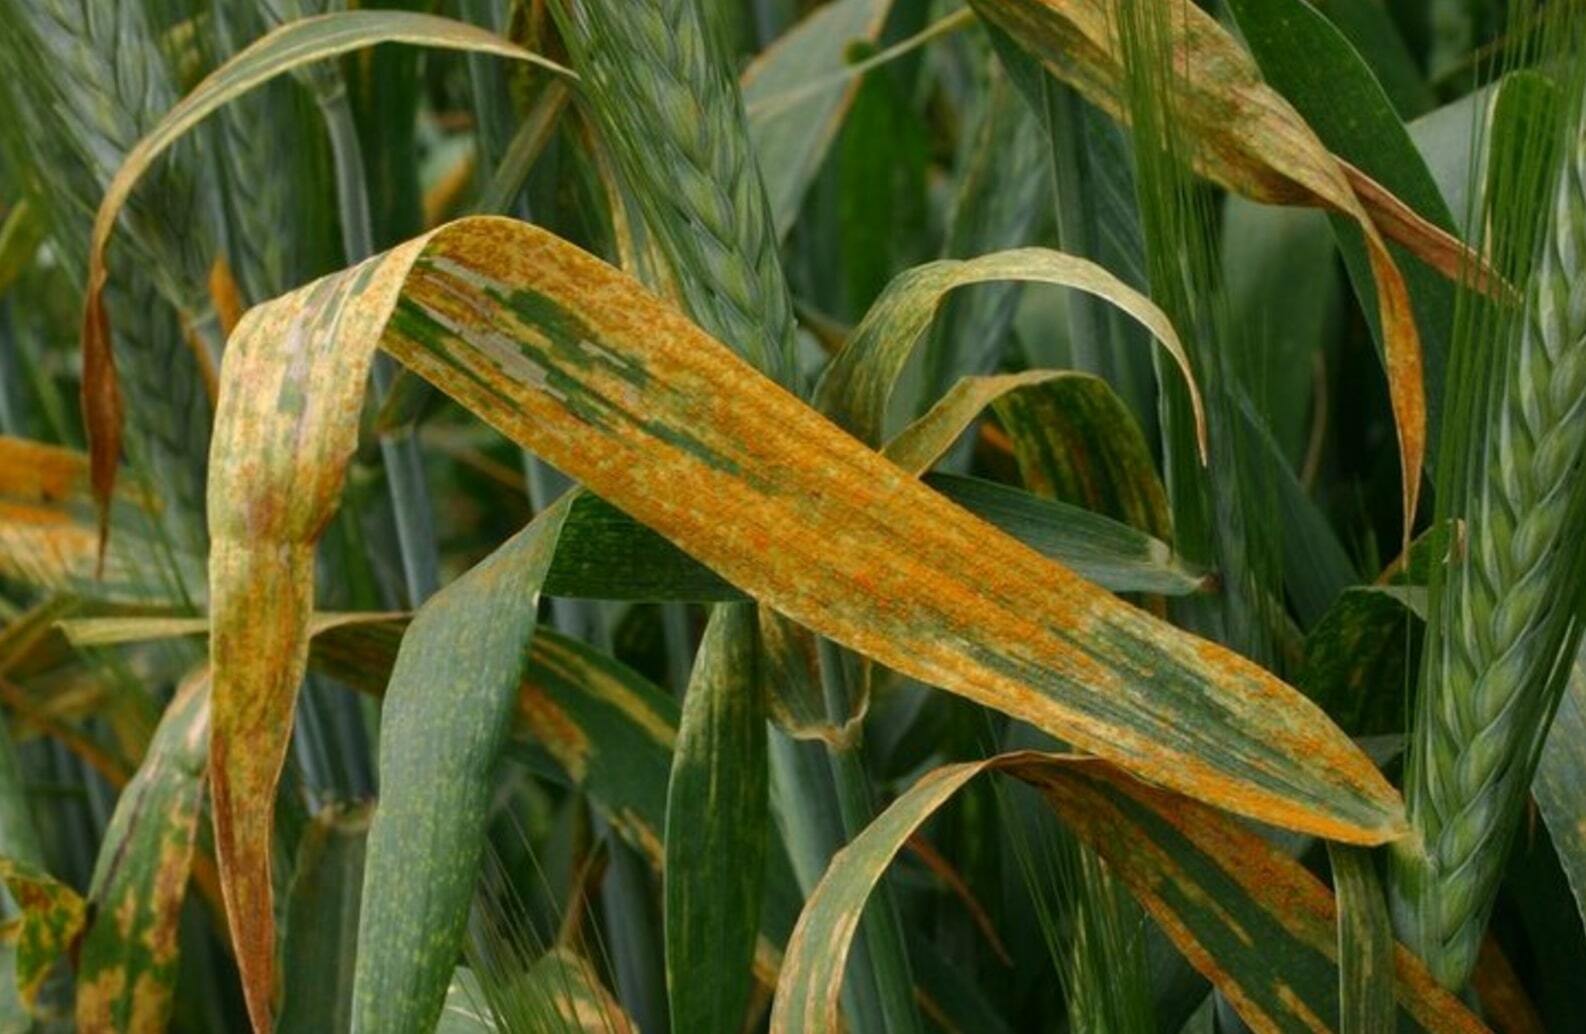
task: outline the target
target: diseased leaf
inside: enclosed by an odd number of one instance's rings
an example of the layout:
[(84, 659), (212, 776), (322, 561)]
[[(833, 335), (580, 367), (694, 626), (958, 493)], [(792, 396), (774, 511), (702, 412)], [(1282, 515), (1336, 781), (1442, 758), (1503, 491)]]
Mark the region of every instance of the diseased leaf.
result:
[(765, 694), (758, 670), (757, 608), (750, 604), (717, 606), (708, 622), (685, 696), (667, 794), (664, 877), (665, 953), (671, 1028), (680, 1031), (737, 1031), (744, 1027), (751, 986), (770, 823)]
[(484, 53), (535, 63), (556, 73), (572, 76), (571, 72), (492, 33), (466, 23), (423, 13), (393, 10), (365, 11), (353, 10), (303, 18), (282, 25), (249, 45), (204, 79), (166, 114), (126, 155), (101, 200), (91, 235), (82, 339), (83, 357), (82, 399), (90, 446), (93, 493), (101, 508), (101, 539), (108, 527), (106, 514), (120, 456), (122, 405), (110, 338), (110, 323), (103, 296), (108, 277), (107, 250), (119, 216), (139, 180), (158, 157), (207, 116), (231, 100), (284, 73), (332, 57), (377, 44), (397, 42)]
[(859, 87), (860, 77), (841, 77), (854, 43), (876, 41), (892, 6), (892, 0), (836, 0), (821, 6), (770, 46), (745, 69), (740, 82), (753, 145), (779, 237), (785, 236), (795, 219), (805, 193), (818, 172)]
[[(1300, 864), (1233, 819), (1204, 805), (1146, 785), (1097, 758), (1025, 752), (934, 769), (905, 792), (836, 858), (807, 903), (789, 945), (770, 1020), (773, 1034), (836, 1030), (838, 994), (852, 936), (865, 901), (896, 853), (953, 794), (981, 772), (998, 771), (1035, 785), (1078, 838), (1099, 854), (1111, 874), (1130, 890), (1197, 969), (1210, 978), (1253, 1031), (1340, 1031), (1336, 906), (1328, 890)], [(1403, 948), (1394, 948), (1393, 964), (1397, 1030), (1478, 1032), (1486, 1029)]]
[(83, 928), (86, 912), (84, 901), (77, 893), (38, 867), (16, 859), (0, 857), (0, 877), (21, 910), (15, 933), (15, 972), (18, 991), (24, 1005), (32, 1008), (51, 969), (62, 954), (71, 950)]
[(223, 868), (235, 884), (229, 904), (241, 951), (253, 958), (269, 951), (267, 912), (267, 900), (267, 793), (279, 769), (279, 746), (227, 756), (232, 744), (279, 744), (305, 654), (312, 535), (329, 511), (349, 449), (356, 392), (377, 343), (512, 438), (678, 543), (762, 603), (897, 670), (1005, 711), (1151, 777), (1263, 820), (1341, 839), (1376, 843), (1401, 831), (1398, 798), (1367, 759), (1297, 693), (1251, 663), (1152, 619), (958, 509), (782, 392), (627, 277), (543, 231), (505, 219), (468, 219), (250, 313), (234, 336), (224, 371), (211, 499), (213, 652), (216, 669), (216, 819)]
[(368, 263), (304, 289), (314, 301), (318, 322), (293, 326), (288, 320), (260, 320), (271, 308), (255, 308), (233, 335), (226, 352), (212, 445), (209, 490), (212, 699), (211, 780), (216, 849), (233, 941), (254, 1027), (268, 1031), (274, 987), (275, 948), (270, 845), (274, 794), (288, 744), (297, 690), (305, 669), (313, 600), (315, 543), (339, 500), (345, 468), (357, 441), (358, 419), (372, 356), (343, 353), (335, 347), (336, 328), (376, 323), (395, 291), (383, 291), (377, 263)]
[(956, 287), (998, 281), (1047, 283), (1081, 290), (1111, 302), (1145, 326), (1166, 349), (1185, 376), (1195, 410), (1204, 452), (1204, 420), (1186, 356), (1169, 319), (1149, 300), (1091, 261), (1042, 248), (1021, 248), (963, 260), (945, 259), (923, 264), (898, 275), (875, 302), (839, 354), (827, 368), (814, 394), (814, 405), (835, 422), (871, 446), (880, 445), (887, 402), (908, 357), (923, 336), (945, 296)]
[(381, 795), (370, 832), (360, 917), (352, 1028), (369, 1034), (430, 1029), (437, 1020), (462, 941), (480, 863), (498, 757), (507, 735), (536, 629), (539, 593), (571, 501), (564, 498), (420, 609), (404, 634), (382, 710), (380, 755)]
[(962, 434), (972, 426), (986, 408), (1008, 393), (1023, 387), (1055, 380), (1088, 375), (1071, 371), (1049, 370), (1029, 370), (1020, 373), (966, 376), (961, 378), (926, 411), (891, 438), (882, 450), (883, 454), (906, 470), (921, 474), (936, 464), (948, 451)]
[[(1340, 31), (1306, 0), (1236, 1), (1231, 5), (1245, 40), (1266, 77), (1312, 126), (1320, 140), (1353, 167), (1357, 167), (1454, 240), (1455, 224), (1449, 208), (1382, 86)], [(1438, 271), (1413, 264), (1403, 268), (1423, 347), (1429, 445), (1437, 441), (1448, 346), (1453, 332), (1454, 286), (1460, 270), (1457, 261), (1433, 265)], [(1339, 244), (1364, 309), (1371, 309), (1371, 265), (1358, 231), (1337, 216), (1332, 217)], [(1328, 14), (1337, 17), (1340, 5), (1328, 4)], [(1382, 227), (1391, 239), (1397, 236), (1387, 224)], [(1366, 2), (1357, 6), (1367, 11), (1375, 6)]]
[(135, 1032), (164, 1030), (170, 1022), (179, 965), (178, 929), (181, 910), (194, 859), (208, 753), (211, 684), (207, 668), (186, 679), (167, 708), (136, 774), (123, 790), (103, 839), (89, 895), (94, 915), (85, 932), (78, 961), (76, 1020), (80, 1031)]
[[(1357, 223), (1364, 234), (1375, 283), (1403, 478), (1402, 513), (1406, 536), (1415, 514), (1425, 450), (1425, 408), (1421, 350), (1407, 288), (1382, 236), (1385, 232), (1454, 279), (1471, 254), (1454, 238), (1418, 216), (1385, 190), (1332, 155), (1290, 105), (1263, 82), (1254, 61), (1212, 17), (1193, 4), (1176, 5), (1168, 20), (1180, 88), (1172, 92), (1172, 117), (1192, 151), (1190, 157), (1199, 173), (1252, 199), (1269, 203), (1314, 205), (1336, 211)], [(972, 0), (973, 9), (1003, 30), (1097, 106), (1121, 118), (1127, 109), (1115, 0)]]

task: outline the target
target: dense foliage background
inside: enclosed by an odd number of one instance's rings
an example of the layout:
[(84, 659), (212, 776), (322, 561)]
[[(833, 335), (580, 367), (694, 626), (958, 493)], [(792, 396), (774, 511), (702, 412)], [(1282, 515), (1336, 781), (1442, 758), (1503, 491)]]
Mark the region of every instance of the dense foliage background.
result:
[(380, 7), (297, 0), (0, 0), (0, 877), (6, 885), (0, 1031), (828, 1031), (1578, 1030), (1586, 1010), (1586, 672), (1578, 666), (1586, 510), (1586, 16), (1574, 0), (969, 0), (438, 0)]

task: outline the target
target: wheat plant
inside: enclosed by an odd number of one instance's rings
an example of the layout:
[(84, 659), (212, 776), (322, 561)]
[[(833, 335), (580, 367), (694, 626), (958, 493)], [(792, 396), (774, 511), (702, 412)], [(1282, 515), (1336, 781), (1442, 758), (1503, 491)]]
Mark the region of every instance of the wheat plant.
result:
[(768, 1033), (1573, 1031), (1586, 1011), (1586, 782), (1581, 773), (1586, 550), (1586, 8), (1567, 0), (471, 0), (378, 5), (244, 0), (0, 0), (0, 996), (0, 1032)]

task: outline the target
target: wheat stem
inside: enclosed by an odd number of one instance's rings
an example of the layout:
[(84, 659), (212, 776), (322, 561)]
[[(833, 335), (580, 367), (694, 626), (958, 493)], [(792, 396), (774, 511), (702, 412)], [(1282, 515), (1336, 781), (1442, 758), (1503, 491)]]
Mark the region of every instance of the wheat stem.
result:
[(1540, 743), (1562, 688), (1560, 658), (1570, 656), (1578, 639), (1579, 522), (1586, 499), (1582, 469), (1586, 454), (1586, 132), (1572, 138), (1552, 202), (1520, 329), (1488, 398), (1463, 506), (1468, 540), (1462, 555), (1451, 557), (1432, 617), (1406, 792), (1419, 843), (1397, 851), (1394, 877), (1395, 917), (1402, 935), (1424, 957), (1443, 984), (1458, 988), (1470, 974), (1502, 872), (1507, 849), (1522, 816)]

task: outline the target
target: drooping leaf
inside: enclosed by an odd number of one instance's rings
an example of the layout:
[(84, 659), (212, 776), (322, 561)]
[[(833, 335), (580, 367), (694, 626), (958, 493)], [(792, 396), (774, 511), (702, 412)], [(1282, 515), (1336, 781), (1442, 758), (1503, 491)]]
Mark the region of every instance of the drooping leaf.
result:
[(849, 63), (850, 48), (857, 42), (874, 42), (880, 33), (893, 0), (838, 0), (820, 7), (780, 38), (744, 70), (740, 82), (749, 123), (750, 136), (760, 167), (778, 236), (785, 236), (795, 220), (804, 195), (819, 170), (860, 85), (860, 78), (840, 75)]
[(383, 706), (380, 751), (381, 797), (370, 832), (360, 918), (352, 1025), (360, 1033), (430, 1029), (439, 1015), (463, 937), (478, 874), (498, 758), (507, 735), (535, 633), (540, 589), (569, 507), (566, 498), (537, 516), (532, 523), (421, 608), (404, 635)]
[[(1305, 0), (1237, 1), (1231, 5), (1244, 38), (1269, 82), (1290, 102), (1334, 153), (1359, 168), (1446, 234), (1455, 233), (1454, 217), (1382, 86), (1341, 32)], [(1402, 267), (1417, 318), (1423, 352), (1429, 441), (1435, 443), (1440, 419), (1447, 346), (1452, 333), (1454, 294), (1446, 264), (1440, 274), (1414, 263)], [(1332, 222), (1364, 309), (1371, 310), (1371, 262), (1357, 228), (1335, 215)]]
[(24, 1005), (32, 1008), (50, 971), (61, 956), (72, 948), (82, 930), (86, 914), (85, 902), (76, 892), (38, 867), (16, 859), (0, 857), (0, 878), (22, 911), (15, 932), (15, 969), (17, 989)]
[[(1129, 889), (1198, 970), (1208, 976), (1254, 1031), (1340, 1031), (1337, 908), (1328, 889), (1302, 866), (1255, 833), (1213, 809), (1140, 782), (1103, 761), (1071, 755), (1018, 753), (935, 769), (906, 791), (836, 859), (809, 900), (790, 941), (772, 1013), (772, 1034), (826, 1031), (835, 1028), (838, 990), (858, 915), (876, 882), (903, 844), (959, 789), (981, 772), (1000, 771), (1036, 786), (1077, 837), (1099, 854), (1111, 874)], [(1397, 1030), (1478, 1032), (1486, 1029), (1403, 948), (1394, 948), (1393, 964)]]
[(208, 750), (211, 687), (208, 669), (201, 669), (185, 681), (171, 701), (137, 772), (122, 792), (102, 843), (89, 895), (94, 918), (85, 931), (78, 961), (76, 1020), (80, 1031), (133, 1032), (164, 1030), (170, 1021), (179, 967), (179, 918), (195, 856)]
[(708, 622), (685, 697), (667, 793), (664, 878), (667, 982), (671, 1024), (673, 1030), (734, 1031), (743, 1027), (750, 993), (770, 819), (764, 689), (758, 674), (757, 608), (745, 603), (717, 607)]
[(333, 328), (379, 319), (381, 290), (364, 279), (376, 269), (370, 264), (305, 289), (323, 305), (321, 325), (288, 329), (245, 319), (226, 349), (215, 429), (209, 486), (212, 699), (211, 782), (216, 849), (235, 949), (255, 1028), (267, 1031), (274, 989), (275, 946), (270, 846), (275, 789), (285, 756), (298, 687), (305, 669), (313, 603), (315, 543), (339, 500), (346, 464), (356, 444), (358, 417), (372, 357), (341, 354), (333, 345)]
[(1088, 376), (1070, 371), (1040, 369), (1007, 374), (963, 376), (925, 412), (902, 429), (888, 441), (882, 452), (895, 463), (912, 472), (923, 473), (944, 456), (963, 433), (971, 427), (987, 408), (1008, 393), (1027, 386), (1058, 379)]
[(279, 1030), (323, 1031), (338, 1034), (351, 1030), (353, 987), (361, 901), (372, 805), (330, 805), (316, 813), (299, 841), (292, 882), (284, 904), (282, 944), (283, 974)]
[(392, 10), (370, 11), (353, 10), (309, 17), (283, 24), (245, 48), (204, 79), (176, 105), (126, 155), (100, 201), (91, 236), (83, 329), (83, 410), (89, 436), (93, 492), (103, 512), (108, 507), (120, 454), (122, 406), (110, 339), (110, 323), (103, 296), (108, 277), (106, 260), (109, 242), (119, 216), (138, 181), (158, 157), (207, 116), (231, 100), (284, 73), (378, 43), (396, 42), (484, 53), (535, 63), (556, 73), (572, 76), (568, 70), (478, 27), (429, 14)]
[[(1403, 476), (1402, 513), (1406, 530), (1414, 518), (1425, 449), (1425, 410), (1421, 350), (1406, 284), (1382, 236), (1386, 232), (1453, 278), (1470, 254), (1456, 239), (1420, 217), (1386, 190), (1330, 153), (1300, 116), (1262, 80), (1255, 62), (1214, 19), (1192, 3), (1175, 7), (1168, 21), (1180, 89), (1173, 90), (1171, 114), (1199, 173), (1257, 201), (1318, 206), (1343, 214), (1358, 224), (1365, 238), (1375, 284)], [(1127, 111), (1125, 81), (1114, 0), (974, 0), (972, 6), (1100, 108), (1121, 117)]]

